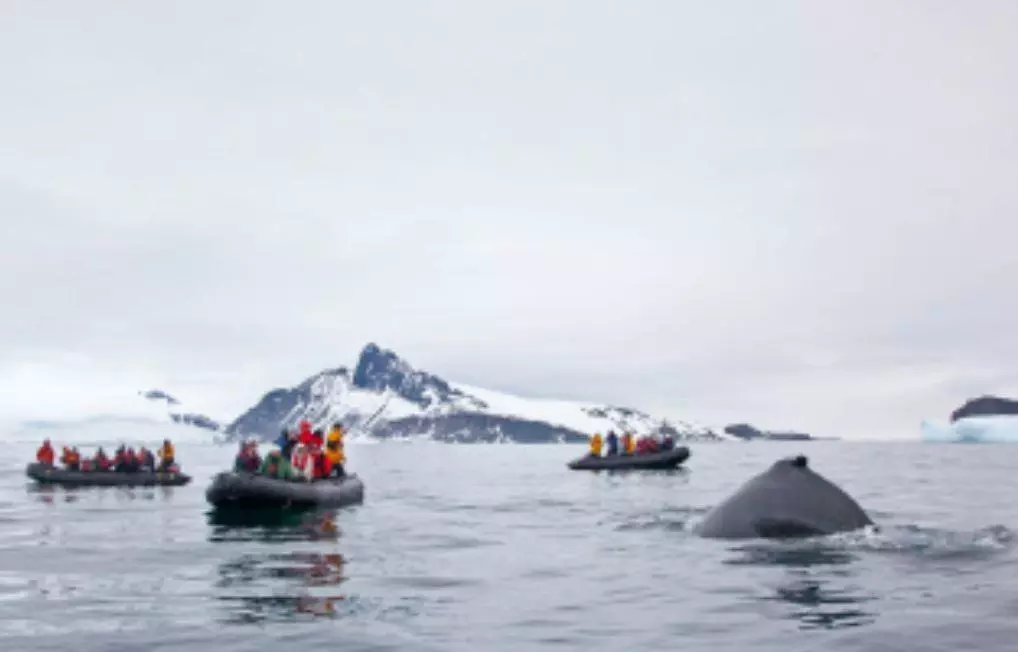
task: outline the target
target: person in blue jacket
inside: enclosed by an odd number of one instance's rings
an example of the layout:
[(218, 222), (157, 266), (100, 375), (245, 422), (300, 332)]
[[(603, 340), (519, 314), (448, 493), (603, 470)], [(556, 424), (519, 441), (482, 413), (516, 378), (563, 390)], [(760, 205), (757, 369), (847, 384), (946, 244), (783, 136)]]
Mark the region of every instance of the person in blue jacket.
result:
[(605, 440), (606, 448), (606, 456), (614, 456), (618, 454), (619, 439), (615, 432), (610, 430)]

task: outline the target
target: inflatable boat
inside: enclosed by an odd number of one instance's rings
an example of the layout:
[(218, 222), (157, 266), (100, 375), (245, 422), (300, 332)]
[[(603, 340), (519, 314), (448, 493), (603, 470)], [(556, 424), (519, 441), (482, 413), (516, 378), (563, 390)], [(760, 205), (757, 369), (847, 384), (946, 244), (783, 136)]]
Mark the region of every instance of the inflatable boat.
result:
[(79, 487), (88, 486), (180, 486), (188, 484), (192, 479), (189, 475), (178, 472), (155, 472), (73, 471), (38, 463), (30, 463), (26, 468), (26, 476), (42, 484), (50, 484)]
[(217, 507), (239, 507), (243, 508), (324, 506), (339, 507), (363, 502), (364, 484), (356, 475), (348, 475), (342, 478), (319, 479), (311, 482), (282, 480), (244, 472), (223, 472), (216, 475), (206, 492), (207, 501)]
[(680, 446), (672, 450), (654, 453), (631, 455), (618, 455), (597, 457), (589, 454), (568, 463), (569, 468), (575, 470), (614, 470), (647, 469), (655, 470), (670, 469), (677, 467), (690, 457), (690, 450), (685, 446)]

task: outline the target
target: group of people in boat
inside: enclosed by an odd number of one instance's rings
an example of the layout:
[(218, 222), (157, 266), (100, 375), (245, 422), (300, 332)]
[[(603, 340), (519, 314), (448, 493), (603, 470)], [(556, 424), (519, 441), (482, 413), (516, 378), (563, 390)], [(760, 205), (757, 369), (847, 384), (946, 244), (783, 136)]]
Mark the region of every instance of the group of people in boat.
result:
[[(100, 445), (92, 457), (84, 458), (76, 446), (63, 446), (59, 462), (65, 470), (83, 472), (120, 472), (124, 473), (153, 472), (174, 473), (180, 471), (175, 461), (175, 453), (173, 445), (169, 439), (165, 439), (158, 451), (158, 462), (154, 453), (142, 445), (136, 450), (130, 446), (120, 445), (110, 457)], [(37, 451), (36, 462), (55, 468), (56, 454), (51, 442), (47, 437)]]
[(269, 477), (293, 481), (310, 481), (327, 478), (345, 477), (344, 433), (341, 423), (334, 423), (327, 435), (322, 429), (313, 429), (310, 422), (305, 420), (300, 422), (297, 431), (289, 431), (284, 429), (275, 443), (277, 447), (272, 450), (263, 458), (259, 455), (257, 442), (253, 440), (240, 442), (238, 453), (235, 459), (234, 470), (240, 472), (258, 473)]
[(634, 437), (633, 433), (627, 432), (620, 437), (611, 429), (603, 439), (600, 433), (595, 433), (590, 440), (590, 456), (601, 457), (603, 449), (606, 456), (627, 455), (639, 455), (657, 453), (675, 449), (675, 440), (672, 435), (666, 434), (658, 438), (651, 436)]

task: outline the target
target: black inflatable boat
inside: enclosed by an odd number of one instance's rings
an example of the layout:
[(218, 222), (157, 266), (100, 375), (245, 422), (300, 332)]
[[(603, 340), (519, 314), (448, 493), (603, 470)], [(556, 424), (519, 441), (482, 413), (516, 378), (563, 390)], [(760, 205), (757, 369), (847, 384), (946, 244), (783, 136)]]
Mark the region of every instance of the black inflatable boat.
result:
[(72, 471), (38, 463), (29, 463), (26, 468), (26, 476), (42, 484), (50, 484), (79, 487), (90, 486), (180, 486), (188, 484), (192, 478), (185, 473), (155, 472)]
[(333, 479), (321, 479), (309, 482), (283, 480), (243, 472), (224, 472), (217, 474), (206, 491), (206, 500), (217, 507), (257, 508), (262, 507), (296, 507), (319, 506), (339, 507), (363, 502), (364, 484), (356, 475)]
[(675, 468), (684, 462), (690, 455), (689, 449), (685, 446), (680, 446), (672, 450), (654, 453), (635, 455), (620, 455), (596, 457), (588, 454), (567, 464), (569, 468), (575, 470), (614, 470), (645, 469), (658, 470)]

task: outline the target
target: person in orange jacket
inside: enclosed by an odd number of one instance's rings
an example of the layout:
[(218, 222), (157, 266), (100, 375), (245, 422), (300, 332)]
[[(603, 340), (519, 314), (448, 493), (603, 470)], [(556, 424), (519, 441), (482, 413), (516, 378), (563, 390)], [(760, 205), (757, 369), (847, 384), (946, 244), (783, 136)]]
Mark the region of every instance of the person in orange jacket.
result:
[(37, 452), (36, 462), (50, 466), (53, 466), (55, 454), (49, 439), (47, 438), (40, 447)]
[(630, 432), (626, 432), (622, 438), (622, 455), (630, 455), (634, 454), (635, 444), (633, 436)]
[(62, 455), (60, 460), (67, 470), (76, 471), (80, 470), (80, 455), (76, 448), (70, 448), (64, 445)]

